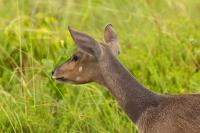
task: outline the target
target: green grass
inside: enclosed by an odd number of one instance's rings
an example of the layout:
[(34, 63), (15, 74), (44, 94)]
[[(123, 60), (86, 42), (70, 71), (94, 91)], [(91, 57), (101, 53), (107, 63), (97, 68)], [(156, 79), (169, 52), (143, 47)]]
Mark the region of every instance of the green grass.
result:
[(117, 31), (122, 49), (119, 59), (139, 81), (152, 90), (160, 93), (167, 94), (200, 93), (200, 4), (199, 0), (182, 0), (178, 1), (170, 0), (96, 0), (16, 0), (0, 0), (0, 132), (33, 132), (42, 133), (46, 132), (59, 133), (65, 132), (70, 133), (117, 133), (137, 133), (134, 125), (123, 112), (109, 92), (96, 84), (90, 84), (78, 86), (74, 86), (67, 84), (58, 84), (51, 80), (50, 74), (56, 65), (68, 59), (75, 49), (75, 46), (67, 30), (68, 25), (90, 34), (100, 42), (103, 37), (103, 28), (108, 23), (112, 23)]

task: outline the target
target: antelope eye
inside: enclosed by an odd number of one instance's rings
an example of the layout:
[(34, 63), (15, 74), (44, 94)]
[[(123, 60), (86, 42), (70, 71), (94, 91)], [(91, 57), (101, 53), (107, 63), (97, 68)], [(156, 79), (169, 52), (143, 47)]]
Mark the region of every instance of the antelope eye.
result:
[(74, 54), (72, 57), (72, 59), (73, 61), (77, 61), (78, 60), (78, 56)]

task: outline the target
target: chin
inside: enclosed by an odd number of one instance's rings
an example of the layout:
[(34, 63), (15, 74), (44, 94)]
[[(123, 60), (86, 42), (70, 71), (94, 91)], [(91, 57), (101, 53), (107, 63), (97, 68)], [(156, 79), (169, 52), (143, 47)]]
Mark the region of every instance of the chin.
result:
[(63, 79), (57, 79), (55, 80), (59, 83), (63, 83), (74, 84), (78, 85), (76, 84), (85, 84), (81, 82), (80, 82), (67, 79), (61, 78)]
[(77, 82), (72, 80), (68, 80), (64, 79), (65, 80), (61, 79), (63, 80), (55, 80), (59, 83), (63, 83), (76, 84), (81, 84)]

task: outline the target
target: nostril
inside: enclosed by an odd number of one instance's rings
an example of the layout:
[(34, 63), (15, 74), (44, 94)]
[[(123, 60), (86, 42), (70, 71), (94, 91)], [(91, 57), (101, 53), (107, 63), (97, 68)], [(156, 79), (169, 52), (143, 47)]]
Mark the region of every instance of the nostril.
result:
[(52, 71), (52, 76), (54, 73), (54, 71)]

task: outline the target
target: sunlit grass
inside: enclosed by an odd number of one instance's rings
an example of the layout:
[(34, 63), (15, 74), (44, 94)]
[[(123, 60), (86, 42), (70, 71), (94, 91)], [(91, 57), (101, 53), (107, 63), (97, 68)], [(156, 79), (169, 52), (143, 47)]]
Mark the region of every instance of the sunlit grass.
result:
[(80, 132), (88, 133), (117, 132), (136, 132), (134, 124), (128, 119), (109, 92), (95, 83), (78, 86), (58, 84), (51, 79), (50, 75), (55, 66), (69, 58), (75, 49), (75, 46), (67, 30), (68, 25), (90, 34), (101, 42), (103, 38), (103, 28), (108, 23), (112, 23), (117, 31), (122, 49), (119, 59), (139, 81), (152, 90), (165, 94), (176, 94), (200, 92), (200, 2), (197, 0), (184, 0), (180, 1), (166, 0), (161, 1), (157, 0), (152, 1), (148, 0), (109, 0), (105, 1), (99, 0), (87, 0), (83, 1), (77, 0), (47, 0), (43, 1), (39, 0), (32, 1), (24, 0), (0, 0), (0, 102), (0, 132), (71, 132), (69, 133)]

